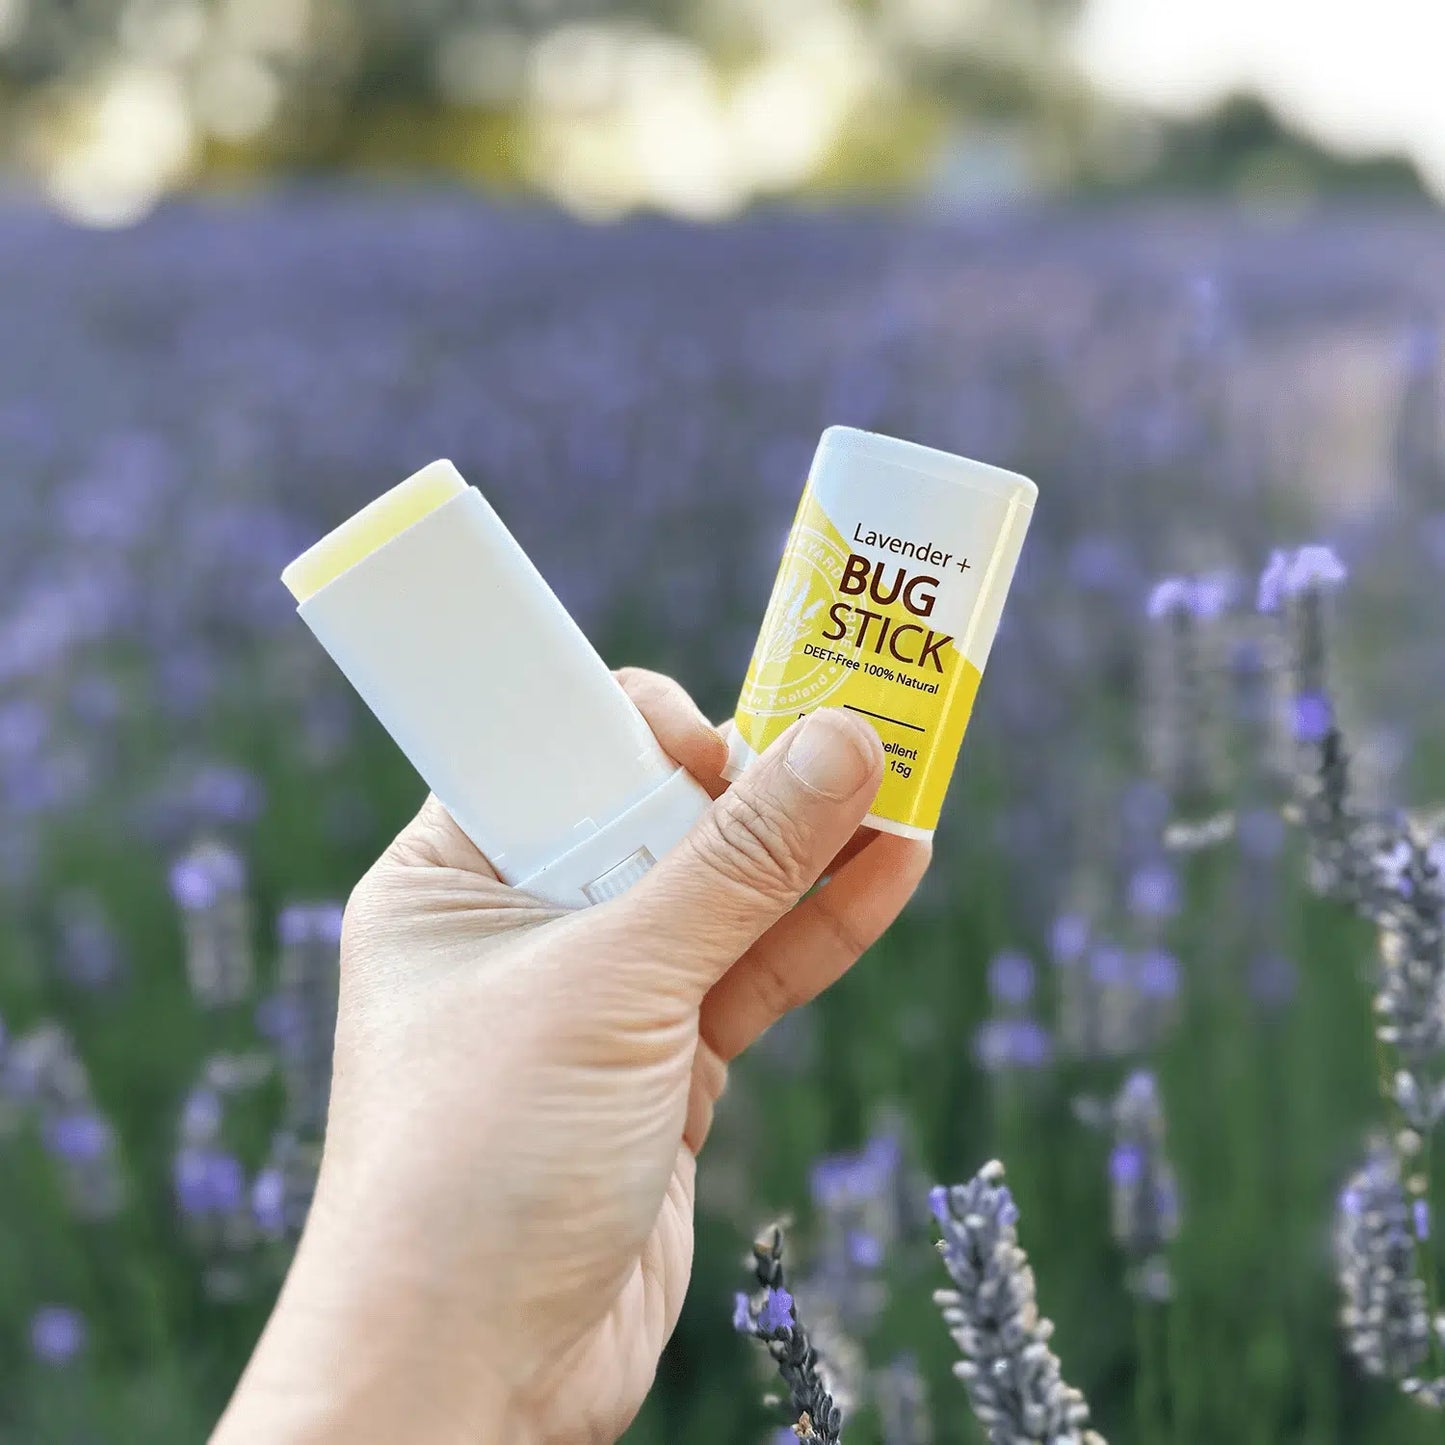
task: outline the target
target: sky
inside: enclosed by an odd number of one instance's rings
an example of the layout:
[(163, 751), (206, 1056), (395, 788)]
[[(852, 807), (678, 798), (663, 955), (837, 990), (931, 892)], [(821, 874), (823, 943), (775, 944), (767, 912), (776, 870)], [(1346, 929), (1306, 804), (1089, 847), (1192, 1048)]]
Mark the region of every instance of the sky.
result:
[(1272, 103), (1286, 120), (1347, 154), (1407, 153), (1416, 161), (1436, 195), (1445, 196), (1445, 0), (1090, 0), (1077, 34), (1077, 51), (1087, 73), (1108, 92), (1172, 113), (1188, 113), (1236, 90), (1253, 90)]

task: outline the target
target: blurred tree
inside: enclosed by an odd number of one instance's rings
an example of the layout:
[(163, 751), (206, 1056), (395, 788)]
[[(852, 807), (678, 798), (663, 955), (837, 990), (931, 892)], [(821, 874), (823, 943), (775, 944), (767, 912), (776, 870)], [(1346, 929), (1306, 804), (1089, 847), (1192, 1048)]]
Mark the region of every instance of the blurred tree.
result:
[(1133, 184), (1151, 189), (1254, 191), (1308, 195), (1326, 191), (1385, 192), (1423, 194), (1424, 185), (1418, 169), (1405, 157), (1341, 158), (1287, 125), (1265, 102), (1251, 95), (1234, 95), (1199, 120), (1166, 126), (1148, 171), (1134, 178)]
[(1079, 0), (799, 0), (784, 6), (757, 0), (68, 0), (0, 0), (0, 113), (7, 161), (40, 174), (54, 199), (86, 219), (123, 222), (168, 189), (209, 174), (373, 164), (460, 172), (500, 184), (539, 187), (585, 208), (610, 209), (641, 202), (706, 213), (731, 209), (757, 195), (814, 183), (848, 186), (914, 178), (949, 113), (981, 114), (1029, 124), (1065, 80), (1064, 28)]

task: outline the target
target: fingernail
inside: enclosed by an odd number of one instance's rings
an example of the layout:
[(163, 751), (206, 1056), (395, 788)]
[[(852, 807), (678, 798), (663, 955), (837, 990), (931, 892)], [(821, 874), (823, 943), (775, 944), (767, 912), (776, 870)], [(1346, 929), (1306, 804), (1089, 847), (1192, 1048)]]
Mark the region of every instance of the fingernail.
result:
[(786, 765), (803, 783), (824, 796), (840, 801), (850, 798), (873, 777), (876, 766), (876, 748), (870, 748), (860, 729), (838, 709), (820, 709), (808, 715), (792, 738), (786, 757)]

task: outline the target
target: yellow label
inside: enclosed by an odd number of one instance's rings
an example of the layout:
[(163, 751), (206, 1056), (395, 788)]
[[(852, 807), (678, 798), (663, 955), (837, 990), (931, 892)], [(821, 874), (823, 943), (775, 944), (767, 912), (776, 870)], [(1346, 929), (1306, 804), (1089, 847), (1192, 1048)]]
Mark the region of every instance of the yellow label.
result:
[(759, 754), (798, 718), (819, 706), (846, 707), (870, 721), (881, 737), (887, 759), (872, 816), (928, 832), (935, 829), (982, 673), (959, 649), (956, 638), (938, 625), (938, 598), (950, 584), (950, 567), (982, 566), (929, 543), (882, 545), (864, 545), (878, 536), (850, 518), (842, 520), (855, 540), (846, 540), (809, 485), (803, 496), (734, 719), (742, 738)]

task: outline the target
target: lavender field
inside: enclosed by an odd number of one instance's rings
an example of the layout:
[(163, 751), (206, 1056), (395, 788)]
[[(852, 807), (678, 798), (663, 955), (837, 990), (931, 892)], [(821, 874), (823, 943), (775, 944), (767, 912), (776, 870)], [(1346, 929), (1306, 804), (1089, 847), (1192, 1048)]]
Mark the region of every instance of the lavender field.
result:
[[(889, 937), (835, 991), (778, 1027), (736, 1071), (700, 1174), (699, 1261), (687, 1312), (630, 1445), (838, 1438), (829, 1419), (807, 1428), (769, 1356), (808, 1335), (848, 1445), (1085, 1440), (1085, 1424), (1116, 1445), (1423, 1444), (1442, 1438), (1441, 1246), (1429, 1210), (1445, 1179), (1433, 1142), (1445, 1112), (1445, 631), (1438, 622), (1445, 569), (1445, 221), (1424, 208), (1251, 220), (1204, 208), (1065, 211), (968, 224), (873, 213), (773, 214), (708, 229), (643, 219), (604, 230), (428, 193), (298, 193), (265, 201), (175, 204), (127, 233), (87, 233), (13, 206), (0, 219), (0, 1270), (0, 1442), (175, 1445), (204, 1438), (261, 1326), (305, 1211), (324, 1121), (340, 910), (350, 885), (420, 801), (419, 784), (292, 612), (279, 569), (325, 529), (416, 467), (445, 454), (482, 488), (608, 658), (674, 672), (718, 718), (730, 712), (817, 433), (834, 422), (886, 431), (1028, 472), (1042, 488), (1037, 518), (921, 895)], [(1014, 1235), (1030, 1256), (1059, 1367), (1047, 1363)]]

